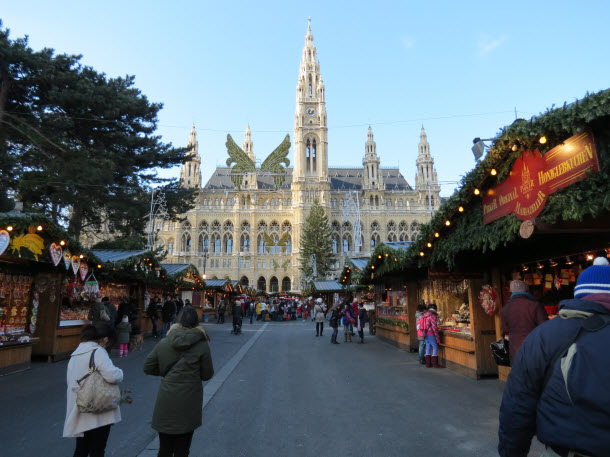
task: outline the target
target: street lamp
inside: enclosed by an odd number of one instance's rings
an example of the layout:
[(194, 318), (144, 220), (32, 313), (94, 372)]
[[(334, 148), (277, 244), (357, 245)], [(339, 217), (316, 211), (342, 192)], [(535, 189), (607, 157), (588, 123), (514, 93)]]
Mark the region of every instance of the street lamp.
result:
[(204, 248), (203, 261), (203, 274), (202, 276), (204, 280), (207, 279), (206, 270), (207, 259), (209, 256), (207, 247)]

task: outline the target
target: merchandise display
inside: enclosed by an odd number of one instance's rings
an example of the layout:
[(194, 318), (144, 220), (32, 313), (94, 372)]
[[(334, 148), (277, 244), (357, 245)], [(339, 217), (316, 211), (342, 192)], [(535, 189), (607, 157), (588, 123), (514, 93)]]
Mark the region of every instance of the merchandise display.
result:
[(35, 328), (38, 308), (38, 300), (37, 293), (32, 293), (33, 276), (23, 274), (13, 274), (5, 272), (0, 272), (0, 338), (3, 342), (8, 341), (18, 341), (21, 336), (33, 332)]

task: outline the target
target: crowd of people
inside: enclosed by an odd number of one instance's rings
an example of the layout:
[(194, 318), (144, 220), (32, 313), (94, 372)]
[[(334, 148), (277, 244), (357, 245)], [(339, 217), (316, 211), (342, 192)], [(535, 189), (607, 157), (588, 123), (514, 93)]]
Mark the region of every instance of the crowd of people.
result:
[[(546, 445), (545, 457), (592, 457), (608, 455), (610, 443), (607, 427), (610, 422), (610, 397), (602, 392), (607, 380), (610, 384), (610, 355), (603, 350), (610, 336), (610, 266), (604, 257), (579, 275), (573, 299), (561, 301), (559, 317), (549, 321), (541, 305), (529, 292), (524, 281), (515, 280), (510, 283), (511, 297), (502, 310), (502, 331), (510, 343), (511, 373), (506, 384), (500, 409), (499, 442), (498, 450), (501, 457), (527, 457), (533, 435)], [(202, 424), (203, 382), (214, 375), (208, 336), (201, 326), (195, 309), (187, 303), (177, 305), (178, 300), (168, 297), (160, 312), (166, 311), (169, 325), (163, 332), (164, 337), (147, 356), (143, 367), (145, 374), (162, 377), (151, 425), (160, 435), (159, 457), (188, 455), (194, 430)], [(114, 365), (106, 350), (113, 346), (118, 333), (121, 355), (125, 344), (121, 338), (131, 328), (129, 306), (119, 307), (114, 317), (106, 299), (93, 306), (91, 316), (92, 324), (83, 327), (80, 346), (72, 353), (68, 368), (67, 406), (63, 437), (76, 437), (75, 456), (103, 456), (111, 425), (122, 420), (118, 404), (106, 410), (91, 412), (83, 409), (78, 399), (80, 384), (93, 367), (108, 384), (115, 385), (123, 381), (123, 371)], [(362, 303), (345, 301), (330, 306), (321, 298), (304, 302), (235, 300), (230, 307), (234, 326), (240, 324), (243, 315), (260, 320), (284, 320), (288, 316), (315, 320), (316, 337), (322, 337), (326, 320), (332, 329), (331, 344), (337, 344), (339, 328), (343, 327), (344, 343), (350, 343), (357, 330), (360, 342), (364, 344), (364, 329), (369, 317)], [(438, 319), (436, 305), (422, 306), (417, 309), (417, 330), (420, 362), (428, 367), (438, 367)], [(156, 299), (153, 309), (159, 310)]]

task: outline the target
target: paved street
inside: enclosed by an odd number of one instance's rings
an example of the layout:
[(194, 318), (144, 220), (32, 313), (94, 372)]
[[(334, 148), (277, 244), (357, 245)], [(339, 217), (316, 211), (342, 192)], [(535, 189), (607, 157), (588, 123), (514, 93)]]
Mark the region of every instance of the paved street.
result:
[[(216, 376), (206, 384), (203, 426), (195, 432), (191, 455), (196, 456), (452, 456), (496, 456), (497, 419), (503, 384), (496, 380), (473, 381), (446, 369), (437, 370), (420, 367), (416, 354), (409, 354), (368, 335), (366, 345), (351, 344), (331, 345), (328, 328), (323, 338), (316, 338), (314, 323), (300, 321), (249, 325), (246, 320), (243, 335), (230, 335), (230, 325), (204, 324), (210, 334)], [(3, 456), (67, 456), (73, 453), (74, 440), (61, 438), (65, 409), (65, 373), (67, 360), (53, 364), (35, 362), (31, 370), (0, 378), (0, 440)], [(123, 387), (133, 390), (134, 404), (122, 406), (123, 421), (112, 428), (106, 456), (155, 456), (155, 434), (150, 424), (159, 379), (143, 375), (141, 368), (145, 356), (156, 342), (148, 338), (142, 351), (114, 361), (126, 371)], [(531, 455), (540, 455), (541, 447), (537, 442)]]

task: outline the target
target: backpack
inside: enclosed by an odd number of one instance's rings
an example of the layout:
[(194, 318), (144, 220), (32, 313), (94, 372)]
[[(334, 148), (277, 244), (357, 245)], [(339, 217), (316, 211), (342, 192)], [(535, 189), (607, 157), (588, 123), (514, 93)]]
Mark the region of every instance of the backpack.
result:
[(427, 319), (423, 316), (422, 316), (417, 323), (417, 333), (418, 337), (425, 337), (427, 333), (428, 327)]

